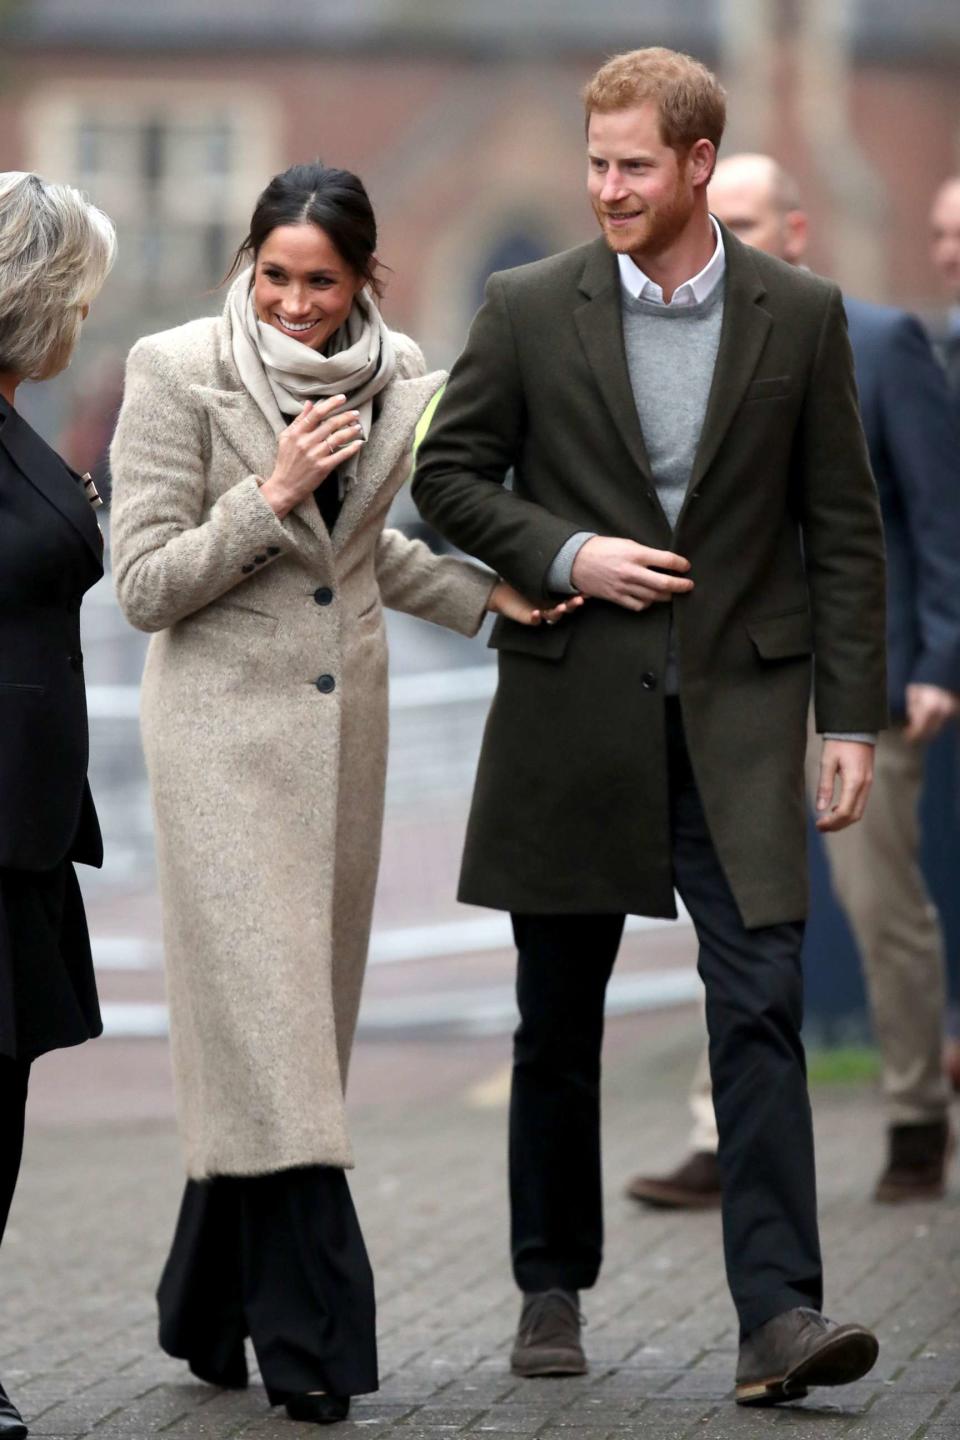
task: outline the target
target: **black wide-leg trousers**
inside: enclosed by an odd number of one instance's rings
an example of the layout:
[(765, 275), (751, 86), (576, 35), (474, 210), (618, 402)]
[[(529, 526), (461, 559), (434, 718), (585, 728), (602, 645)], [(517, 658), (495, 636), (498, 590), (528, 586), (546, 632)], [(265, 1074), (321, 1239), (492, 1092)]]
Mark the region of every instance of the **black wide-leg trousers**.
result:
[(30, 1061), (2, 1056), (0, 1060), (0, 1241), (4, 1233), (19, 1174), (24, 1140), (25, 1115), (30, 1067)]
[[(706, 988), (711, 1072), (719, 1135), (724, 1250), (728, 1281), (744, 1336), (780, 1312), (801, 1305), (821, 1308), (822, 1274), (817, 1223), (813, 1136), (802, 1041), (802, 921), (749, 930), (745, 928), (711, 840), (685, 743), (678, 700), (666, 700), (674, 883), (691, 915), (699, 941), (699, 970)], [(605, 991), (623, 932), (623, 915), (514, 916), (520, 1021), (515, 1037), (510, 1122), (511, 1245), (515, 1279), (523, 1291), (588, 1288), (596, 1281), (602, 1257), (603, 1229), (600, 1141), (600, 1081)]]
[(270, 1403), (279, 1404), (291, 1395), (320, 1390), (346, 1397), (378, 1389), (373, 1275), (345, 1175), (341, 1169), (311, 1166), (251, 1177), (220, 1177), (186, 1184), (171, 1251), (158, 1288), (161, 1347), (169, 1354), (189, 1361), (203, 1377), (235, 1385), (245, 1378), (244, 1339), (250, 1335)]

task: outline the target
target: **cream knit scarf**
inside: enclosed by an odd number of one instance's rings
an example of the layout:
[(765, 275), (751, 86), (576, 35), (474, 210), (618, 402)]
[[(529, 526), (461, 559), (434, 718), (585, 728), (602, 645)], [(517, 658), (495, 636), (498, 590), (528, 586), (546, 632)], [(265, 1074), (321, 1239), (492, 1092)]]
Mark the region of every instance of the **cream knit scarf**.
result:
[[(348, 397), (342, 409), (358, 409), (363, 435), (369, 438), (373, 415), (373, 398), (391, 381), (397, 368), (393, 342), (369, 286), (359, 292), (346, 322), (332, 335), (322, 353), (259, 321), (254, 308), (252, 288), (253, 268), (249, 267), (239, 274), (228, 292), (224, 315), (230, 326), (232, 353), (241, 381), (278, 435), (301, 410), (304, 402), (343, 393)], [(355, 471), (359, 454), (336, 470), (342, 492)]]

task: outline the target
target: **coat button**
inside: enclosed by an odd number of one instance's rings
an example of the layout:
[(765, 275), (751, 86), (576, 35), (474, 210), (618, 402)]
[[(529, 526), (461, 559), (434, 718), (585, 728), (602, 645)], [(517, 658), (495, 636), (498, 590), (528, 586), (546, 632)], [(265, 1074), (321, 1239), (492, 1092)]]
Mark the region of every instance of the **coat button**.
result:
[(641, 678), (641, 684), (644, 689), (650, 691), (656, 689), (658, 681), (656, 675), (652, 672), (645, 672)]
[(334, 691), (335, 687), (335, 682), (334, 677), (328, 674), (324, 674), (317, 678), (315, 682), (316, 687), (321, 693), (328, 694)]
[(267, 558), (266, 553), (262, 553), (255, 555), (254, 560), (257, 565), (262, 564), (266, 562)]
[(280, 546), (273, 545), (267, 548), (267, 555), (271, 557), (277, 557), (281, 552)]
[(255, 566), (252, 564), (246, 564), (241, 567), (242, 573), (246, 574), (253, 573)]
[(313, 598), (318, 605), (323, 606), (327, 606), (331, 604), (333, 600), (333, 593), (331, 589), (327, 587), (320, 587), (315, 590)]

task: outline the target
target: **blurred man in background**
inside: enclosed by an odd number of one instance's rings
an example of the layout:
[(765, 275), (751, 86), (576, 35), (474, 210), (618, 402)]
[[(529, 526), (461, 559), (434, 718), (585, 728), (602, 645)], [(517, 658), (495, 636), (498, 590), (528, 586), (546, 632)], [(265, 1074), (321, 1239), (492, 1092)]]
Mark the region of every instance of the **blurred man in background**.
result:
[[(948, 385), (955, 403), (955, 412), (960, 420), (960, 174), (944, 180), (935, 195), (930, 216), (931, 242), (931, 258), (943, 282), (948, 301), (948, 308), (941, 323), (934, 331), (934, 347), (946, 373)], [(960, 1092), (960, 1006), (957, 1002), (957, 975), (954, 967), (954, 1001), (950, 1018), (950, 1033), (945, 1050), (945, 1064), (954, 1090)]]
[(944, 366), (950, 388), (957, 402), (958, 413), (960, 413), (960, 175), (945, 181), (938, 190), (931, 209), (931, 254), (934, 265), (943, 281), (950, 305), (942, 332), (936, 338), (938, 352)]
[[(864, 968), (889, 1117), (889, 1154), (874, 1197), (882, 1202), (942, 1196), (949, 1148), (948, 1088), (942, 1065), (945, 1000), (944, 948), (940, 925), (920, 868), (919, 802), (924, 770), (924, 747), (960, 709), (960, 436), (941, 374), (920, 323), (901, 311), (845, 299), (864, 424), (883, 512), (888, 562), (888, 699), (895, 726), (878, 737), (873, 798), (860, 825), (824, 838), (833, 885), (854, 932)], [(710, 208), (741, 240), (794, 265), (804, 262), (809, 229), (795, 181), (769, 156), (744, 154), (719, 161), (709, 188)], [(720, 1204), (720, 1181), (709, 1067), (703, 1053), (690, 1096), (694, 1123), (689, 1157), (672, 1174), (634, 1177), (627, 1190), (633, 1198), (660, 1207), (704, 1208)], [(960, 183), (940, 192), (953, 207), (953, 250), (943, 241), (941, 271), (954, 274), (960, 300)], [(953, 350), (960, 380), (960, 309)], [(808, 756), (808, 787), (816, 789), (816, 766), (811, 776)]]

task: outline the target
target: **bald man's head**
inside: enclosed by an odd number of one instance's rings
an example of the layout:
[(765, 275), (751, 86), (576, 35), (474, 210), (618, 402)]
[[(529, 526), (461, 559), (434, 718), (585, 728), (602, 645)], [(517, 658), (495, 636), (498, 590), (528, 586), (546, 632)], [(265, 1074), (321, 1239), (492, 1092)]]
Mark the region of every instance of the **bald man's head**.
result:
[(944, 181), (935, 196), (931, 211), (931, 256), (953, 302), (960, 303), (960, 176)]
[(807, 219), (801, 205), (799, 190), (791, 176), (769, 155), (744, 153), (730, 156), (718, 162), (708, 188), (708, 201), (711, 211), (744, 242), (795, 265), (800, 263), (805, 255), (807, 243)]

